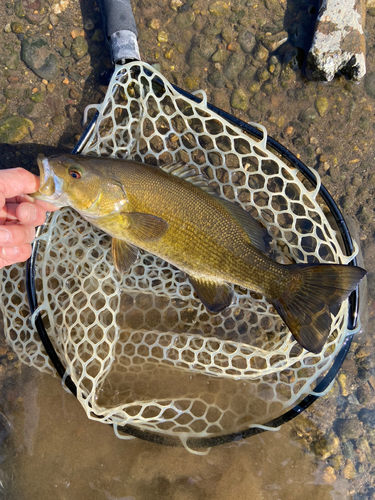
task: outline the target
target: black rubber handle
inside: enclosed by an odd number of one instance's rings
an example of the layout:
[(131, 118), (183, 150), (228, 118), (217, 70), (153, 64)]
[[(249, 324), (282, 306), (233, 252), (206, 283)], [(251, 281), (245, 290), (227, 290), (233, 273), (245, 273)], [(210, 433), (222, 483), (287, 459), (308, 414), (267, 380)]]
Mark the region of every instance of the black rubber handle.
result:
[(123, 64), (130, 60), (140, 60), (139, 50), (137, 40), (138, 33), (130, 0), (101, 0), (101, 11), (105, 36), (110, 45), (112, 60), (113, 64)]

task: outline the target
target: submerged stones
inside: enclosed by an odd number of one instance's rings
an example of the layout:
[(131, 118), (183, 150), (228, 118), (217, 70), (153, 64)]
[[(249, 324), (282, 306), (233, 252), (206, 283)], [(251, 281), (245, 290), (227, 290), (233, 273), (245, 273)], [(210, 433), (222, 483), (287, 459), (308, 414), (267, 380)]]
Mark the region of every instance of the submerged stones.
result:
[(7, 118), (0, 119), (0, 143), (14, 143), (19, 141), (23, 139), (28, 133), (34, 129), (34, 125), (32, 121), (28, 119), (17, 116), (5, 117)]
[(58, 74), (59, 70), (56, 56), (51, 52), (47, 41), (42, 38), (32, 39), (25, 38), (22, 42), (21, 53), (21, 57), (24, 63), (38, 76), (43, 79), (50, 80), (54, 79)]

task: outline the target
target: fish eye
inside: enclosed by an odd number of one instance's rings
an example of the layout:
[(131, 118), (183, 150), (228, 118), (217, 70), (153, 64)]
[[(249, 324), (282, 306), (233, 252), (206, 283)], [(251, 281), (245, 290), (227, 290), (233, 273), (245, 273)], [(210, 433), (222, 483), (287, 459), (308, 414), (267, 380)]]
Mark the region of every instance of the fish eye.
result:
[(75, 169), (70, 169), (69, 171), (69, 175), (74, 179), (80, 179), (82, 176), (81, 172)]

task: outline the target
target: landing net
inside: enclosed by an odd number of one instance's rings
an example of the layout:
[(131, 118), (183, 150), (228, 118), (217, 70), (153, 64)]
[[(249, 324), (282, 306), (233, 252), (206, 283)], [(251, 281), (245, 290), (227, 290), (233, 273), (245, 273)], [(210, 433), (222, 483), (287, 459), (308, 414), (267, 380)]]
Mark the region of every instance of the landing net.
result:
[[(184, 444), (188, 438), (220, 436), (263, 424), (281, 415), (310, 393), (320, 375), (327, 371), (347, 336), (348, 300), (343, 303), (333, 318), (330, 337), (319, 355), (307, 352), (298, 345), (269, 302), (261, 295), (236, 287), (232, 305), (220, 314), (210, 314), (197, 298), (183, 273), (161, 259), (145, 253), (123, 278), (114, 269), (108, 236), (92, 226), (70, 208), (53, 213), (39, 236), (39, 247), (36, 263), (36, 290), (40, 313), (56, 352), (77, 388), (77, 396), (89, 418), (118, 427), (128, 425), (149, 433), (180, 438)], [(81, 154), (133, 159), (158, 165), (181, 161), (194, 166), (222, 198), (236, 202), (264, 224), (272, 238), (273, 259), (285, 264), (296, 262), (347, 263), (354, 257), (345, 256), (337, 226), (319, 197), (320, 179), (315, 187), (297, 170), (267, 149), (267, 134), (264, 126), (252, 124), (264, 133), (261, 141), (254, 138), (208, 109), (205, 94), (200, 90), (201, 103), (183, 96), (159, 73), (146, 63), (135, 62), (125, 66), (117, 66), (102, 104), (93, 106), (100, 114)], [(26, 294), (23, 265), (14, 265), (3, 270), (1, 300), (7, 340), (22, 362), (53, 375), (55, 371), (34, 328), (35, 314), (31, 318)]]

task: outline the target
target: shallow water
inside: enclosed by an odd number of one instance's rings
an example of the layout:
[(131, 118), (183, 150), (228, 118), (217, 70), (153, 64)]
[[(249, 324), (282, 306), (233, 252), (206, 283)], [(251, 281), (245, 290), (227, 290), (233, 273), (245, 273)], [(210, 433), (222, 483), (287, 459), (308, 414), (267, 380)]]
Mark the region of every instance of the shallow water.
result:
[[(308, 411), (276, 432), (266, 432), (242, 442), (216, 447), (206, 456), (191, 455), (183, 448), (168, 448), (139, 440), (119, 441), (110, 427), (89, 420), (76, 400), (63, 390), (58, 380), (20, 364), (3, 343), (0, 352), (0, 381), (2, 389), (0, 437), (2, 441), (0, 476), (0, 497), (8, 499), (31, 500), (35, 498), (137, 500), (241, 499), (290, 500), (303, 496), (307, 499), (370, 499), (375, 497), (375, 434), (372, 426), (364, 424), (357, 418), (363, 408), (374, 409), (375, 399), (374, 349), (370, 339), (373, 327), (375, 290), (373, 284), (374, 260), (374, 194), (375, 94), (374, 69), (375, 17), (368, 15), (366, 24), (368, 77), (366, 83), (353, 84), (341, 76), (328, 84), (309, 82), (297, 66), (286, 62), (294, 54), (292, 45), (304, 48), (308, 42), (306, 27), (313, 25), (315, 1), (236, 1), (215, 17), (207, 11), (207, 1), (188, 2), (176, 12), (170, 8), (171, 2), (143, 0), (133, 4), (138, 28), (141, 53), (144, 60), (156, 64), (169, 80), (191, 91), (201, 88), (207, 91), (209, 101), (246, 121), (259, 121), (267, 127), (269, 134), (279, 140), (311, 167), (319, 171), (323, 182), (343, 211), (353, 217), (363, 249), (366, 268), (369, 272), (368, 320), (363, 334), (355, 336), (350, 352), (330, 393), (316, 402)], [(19, 142), (9, 145), (1, 144), (0, 164), (2, 168), (17, 166), (35, 168), (35, 154), (71, 150), (81, 132), (80, 122), (85, 105), (102, 101), (106, 88), (97, 82), (98, 73), (110, 65), (108, 54), (96, 30), (100, 28), (100, 14), (87, 3), (70, 2), (68, 9), (53, 18), (51, 4), (40, 2), (7, 2), (0, 0), (1, 27), (11, 25), (0, 33), (3, 49), (0, 59), (0, 120), (16, 114), (32, 121), (33, 127)], [(47, 33), (59, 70), (48, 86), (19, 60), (21, 38), (26, 35), (35, 39)], [(282, 37), (283, 30), (289, 30), (291, 43), (269, 54), (263, 52), (261, 38)], [(84, 25), (89, 51), (76, 63), (71, 30), (82, 31)], [(235, 46), (237, 30), (248, 29), (258, 38), (250, 54)], [(228, 57), (235, 53), (241, 54), (233, 76), (228, 77)], [(272, 63), (276, 68), (264, 82), (259, 80), (260, 70), (269, 69)], [(240, 88), (245, 94), (245, 104), (235, 102), (233, 95)], [(325, 99), (326, 111), (318, 113), (318, 96)], [(244, 57), (244, 69), (253, 68), (247, 75), (238, 70)], [(213, 62), (211, 57), (218, 51), (223, 51)], [(25, 10), (19, 18), (19, 4)], [(227, 74), (222, 82), (217, 74)], [(252, 81), (259, 85), (250, 89)]]

